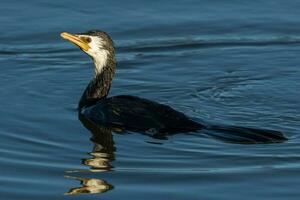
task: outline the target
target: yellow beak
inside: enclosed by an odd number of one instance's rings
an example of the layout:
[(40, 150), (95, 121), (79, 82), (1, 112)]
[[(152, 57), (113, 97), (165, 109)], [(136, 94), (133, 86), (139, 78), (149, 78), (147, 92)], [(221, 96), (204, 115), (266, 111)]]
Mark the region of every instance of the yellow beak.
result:
[(87, 42), (81, 39), (81, 38), (77, 36), (66, 32), (63, 32), (59, 35), (63, 38), (70, 41), (71, 42), (78, 46), (85, 51), (88, 51), (90, 48), (88, 44), (89, 43), (85, 43)]

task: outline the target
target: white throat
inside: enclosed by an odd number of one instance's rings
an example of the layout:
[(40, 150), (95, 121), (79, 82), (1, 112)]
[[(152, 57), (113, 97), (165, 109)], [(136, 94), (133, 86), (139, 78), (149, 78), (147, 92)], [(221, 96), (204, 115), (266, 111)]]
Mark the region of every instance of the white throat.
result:
[(100, 50), (102, 51), (98, 51), (93, 57), (95, 68), (95, 73), (96, 75), (102, 72), (103, 68), (106, 66), (109, 52), (106, 50)]
[(107, 63), (108, 58), (109, 54), (109, 51), (103, 48), (105, 44), (103, 40), (100, 38), (96, 36), (90, 36), (91, 40), (91, 41), (89, 44), (90, 48), (86, 53), (90, 55), (93, 59), (95, 66), (95, 73), (96, 75), (102, 72), (103, 69)]

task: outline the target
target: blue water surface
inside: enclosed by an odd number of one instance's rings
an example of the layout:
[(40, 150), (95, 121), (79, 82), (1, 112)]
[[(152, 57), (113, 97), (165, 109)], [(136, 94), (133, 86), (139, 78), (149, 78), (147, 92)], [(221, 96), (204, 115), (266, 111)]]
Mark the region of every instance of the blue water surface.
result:
[[(300, 194), (300, 137), (300, 2), (292, 0), (275, 0), (229, 1), (223, 0), (149, 1), (143, 0), (113, 1), (95, 0), (85, 1), (67, 0), (37, 1), (2, 0), (0, 8), (0, 128), (0, 199), (6, 200), (61, 199), (149, 199), (163, 200), (170, 199), (244, 199), (298, 199)], [(96, 141), (90, 141), (91, 135), (78, 119), (76, 109), (79, 98), (93, 73), (92, 61), (78, 49), (59, 38), (60, 31), (81, 32), (91, 29), (102, 29), (109, 33), (115, 41), (118, 62), (117, 71), (110, 95), (128, 94), (150, 99), (169, 105), (193, 118), (210, 122), (273, 129), (284, 132), (289, 140), (283, 143), (246, 145), (227, 143), (196, 134), (179, 134), (164, 140), (154, 139), (138, 133), (108, 134)]]

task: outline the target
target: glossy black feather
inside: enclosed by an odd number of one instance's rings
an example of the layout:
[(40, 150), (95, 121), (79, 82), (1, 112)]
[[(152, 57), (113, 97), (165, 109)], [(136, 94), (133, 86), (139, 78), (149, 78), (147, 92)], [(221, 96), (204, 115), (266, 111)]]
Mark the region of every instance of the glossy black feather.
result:
[(170, 133), (192, 131), (198, 130), (204, 127), (202, 125), (189, 119), (187, 116), (182, 113), (177, 111), (166, 105), (160, 104), (156, 102), (133, 96), (123, 95), (121, 96), (116, 96), (108, 98), (101, 99), (98, 103), (83, 110), (82, 114), (91, 120), (95, 123), (107, 126), (113, 126), (136, 131), (150, 131), (158, 133), (163, 133), (167, 132)]

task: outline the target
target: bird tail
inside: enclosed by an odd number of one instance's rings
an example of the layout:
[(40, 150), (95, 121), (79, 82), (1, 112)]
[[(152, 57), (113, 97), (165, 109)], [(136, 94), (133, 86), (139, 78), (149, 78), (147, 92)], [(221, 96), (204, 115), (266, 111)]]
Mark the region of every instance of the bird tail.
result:
[(244, 127), (225, 125), (209, 125), (202, 129), (205, 134), (209, 136), (226, 142), (239, 143), (249, 144), (258, 143), (277, 143), (286, 141), (287, 139), (284, 135), (284, 134), (278, 131), (271, 130), (265, 129), (261, 129)]

